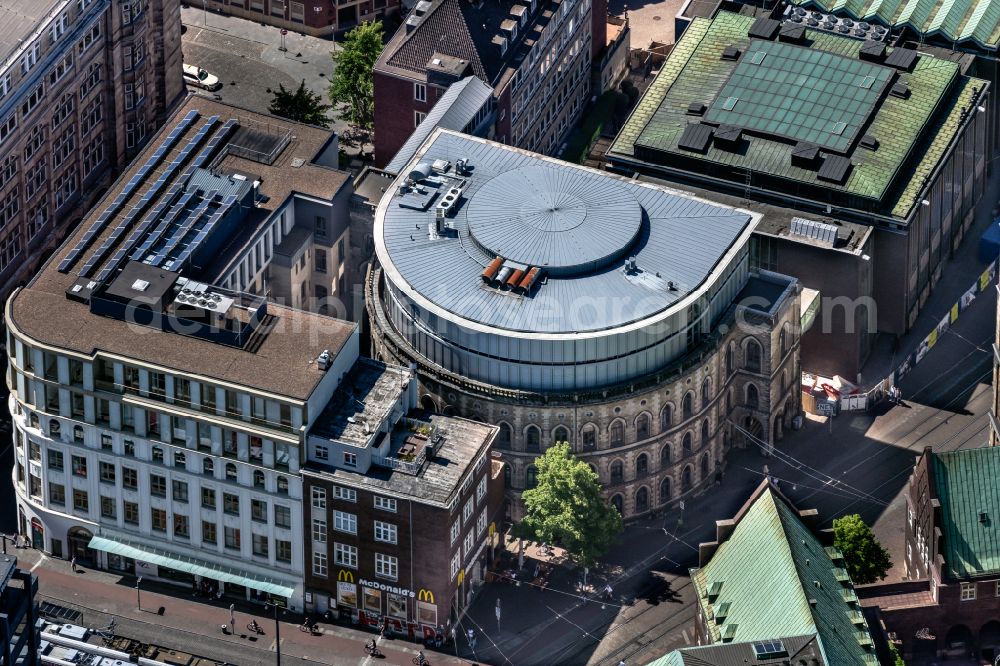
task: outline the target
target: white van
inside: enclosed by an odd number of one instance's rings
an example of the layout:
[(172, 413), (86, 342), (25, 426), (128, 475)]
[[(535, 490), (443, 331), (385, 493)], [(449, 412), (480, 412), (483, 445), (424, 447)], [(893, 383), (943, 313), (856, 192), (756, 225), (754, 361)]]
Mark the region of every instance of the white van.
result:
[(219, 89), (222, 85), (218, 78), (205, 70), (193, 65), (183, 64), (183, 77), (186, 84), (212, 91)]

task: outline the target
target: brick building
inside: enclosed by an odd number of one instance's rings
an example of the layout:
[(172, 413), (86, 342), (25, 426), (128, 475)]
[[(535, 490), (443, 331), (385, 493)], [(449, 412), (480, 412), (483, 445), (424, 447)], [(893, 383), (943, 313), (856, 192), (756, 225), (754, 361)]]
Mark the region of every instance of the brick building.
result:
[(230, 15), (291, 30), (308, 35), (329, 37), (348, 30), (361, 23), (382, 19), (399, 11), (400, 0), (253, 0), (206, 0), (195, 5), (220, 14)]
[(186, 94), (181, 73), (179, 0), (146, 0), (138, 3), (103, 0), (1, 0), (0, 11), (5, 16), (0, 33), (0, 207), (0, 295), (5, 299), (13, 285), (30, 277), (46, 257), (76, 225)]
[[(606, 0), (550, 0), (532, 0), (471, 3), (465, 0), (426, 0), (416, 4), (406, 20), (385, 47), (375, 67), (375, 165), (385, 166), (452, 83), (474, 74), (494, 89), (496, 114), (492, 133), (496, 141), (553, 155), (585, 106), (590, 89), (591, 65), (594, 52), (603, 50), (606, 32)], [(595, 25), (600, 27), (600, 35), (594, 36)]]
[(306, 609), (320, 613), (332, 610), (341, 620), (376, 627), (388, 622), (394, 631), (413, 637), (433, 635), (438, 627), (448, 628), (460, 618), (485, 576), (485, 569), (498, 542), (503, 496), (501, 464), (490, 455), (497, 428), (455, 417), (417, 413), (411, 410), (417, 392), (412, 372), (362, 358), (344, 380), (344, 387), (326, 407), (308, 437), (309, 463), (303, 471), (306, 537)]
[(995, 481), (1000, 475), (1000, 448), (991, 447), (936, 453), (927, 446), (917, 460), (905, 489), (906, 505), (904, 582), (859, 587), (864, 606), (877, 607), (887, 628), (899, 643), (904, 658), (947, 658), (971, 657), (992, 662), (1000, 655), (1000, 541), (997, 537), (997, 526), (1000, 522), (1000, 488)]

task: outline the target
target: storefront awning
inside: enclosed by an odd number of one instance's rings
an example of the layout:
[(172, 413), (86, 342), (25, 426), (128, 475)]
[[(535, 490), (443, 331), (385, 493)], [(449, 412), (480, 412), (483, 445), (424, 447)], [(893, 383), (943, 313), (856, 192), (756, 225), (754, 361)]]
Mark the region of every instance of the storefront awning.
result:
[(287, 599), (293, 595), (294, 589), (280, 582), (263, 576), (255, 575), (236, 569), (166, 552), (144, 544), (138, 545), (119, 540), (113, 540), (105, 537), (93, 536), (88, 546), (93, 549), (149, 563), (227, 583), (239, 585)]

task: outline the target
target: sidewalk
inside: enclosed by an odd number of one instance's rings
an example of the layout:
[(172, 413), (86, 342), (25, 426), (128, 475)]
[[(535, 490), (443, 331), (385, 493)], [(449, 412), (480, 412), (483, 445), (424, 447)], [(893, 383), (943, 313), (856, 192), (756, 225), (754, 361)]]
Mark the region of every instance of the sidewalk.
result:
[[(239, 666), (255, 666), (272, 662), (276, 658), (275, 620), (260, 607), (236, 602), (236, 635), (222, 634), (221, 625), (229, 623), (229, 606), (233, 601), (225, 598), (219, 601), (192, 598), (190, 591), (182, 587), (144, 581), (137, 594), (134, 578), (78, 567), (78, 573), (73, 574), (67, 561), (48, 557), (31, 549), (8, 550), (16, 556), (20, 567), (32, 569), (39, 579), (39, 599), (79, 612), (81, 616), (72, 623), (92, 627), (106, 626), (113, 616), (118, 622), (117, 634), (142, 641)], [(362, 646), (376, 634), (321, 622), (321, 634), (315, 636), (298, 629), (302, 617), (289, 612), (280, 624), (281, 661), (284, 666), (341, 666), (376, 663), (410, 665), (421, 645), (398, 639), (378, 639), (378, 647), (385, 657), (376, 661), (366, 656)], [(447, 654), (423, 649), (428, 660), (432, 665), (468, 663)], [(266, 632), (260, 636), (250, 634), (245, 627), (254, 618)], [(165, 609), (162, 616), (156, 613), (161, 606)]]

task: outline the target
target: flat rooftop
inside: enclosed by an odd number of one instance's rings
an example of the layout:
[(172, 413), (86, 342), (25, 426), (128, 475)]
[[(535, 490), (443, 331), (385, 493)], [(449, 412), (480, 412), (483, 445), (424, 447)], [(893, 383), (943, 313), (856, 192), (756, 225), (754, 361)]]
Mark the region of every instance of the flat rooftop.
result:
[(846, 36), (789, 23), (802, 37), (795, 43), (770, 39), (754, 30), (755, 18), (721, 10), (714, 19), (696, 18), (684, 33), (610, 148), (608, 160), (619, 167), (671, 170), (732, 181), (734, 187), (745, 187), (748, 170), (754, 186), (782, 195), (794, 195), (904, 220), (909, 218), (925, 180), (934, 171), (987, 85), (985, 81), (963, 76), (958, 63), (905, 49), (888, 49)]
[[(701, 287), (723, 265), (726, 256), (747, 241), (755, 221), (750, 212), (713, 203), (685, 192), (633, 180), (470, 136), (436, 130), (404, 171), (376, 216), (375, 239), (379, 261), (394, 285), (405, 284), (432, 304), (466, 320), (491, 328), (545, 334), (566, 334), (566, 316), (559, 316), (571, 302), (615, 303), (615, 308), (594, 306), (576, 316), (575, 332), (608, 330), (659, 314)], [(454, 201), (438, 232), (437, 209)], [(408, 173), (427, 174), (426, 178), (404, 187)], [(446, 172), (433, 172), (433, 163), (450, 164)], [(466, 167), (459, 172), (456, 160), (466, 158)], [(623, 264), (632, 258), (635, 268), (624, 271)]]
[(29, 37), (36, 27), (40, 23), (57, 7), (65, 0), (0, 0), (0, 62), (4, 61), (21, 46), (21, 42)]
[(413, 378), (409, 370), (362, 357), (355, 362), (349, 373), (341, 382), (335, 394), (314, 424), (310, 434), (361, 447), (366, 446), (372, 435), (386, 419), (399, 401), (401, 392)]
[(494, 438), (498, 428), (483, 423), (450, 416), (414, 414), (406, 420), (408, 427), (398, 427), (390, 434), (392, 450), (396, 456), (408, 440), (421, 431), (433, 432), (435, 437), (441, 437), (427, 461), (416, 475), (392, 468), (372, 465), (366, 474), (330, 467), (311, 461), (301, 470), (303, 474), (368, 491), (410, 498), (425, 503), (446, 506), (469, 469), (475, 463), (479, 454)]
[[(312, 163), (331, 137), (328, 131), (225, 105), (201, 96), (189, 97), (30, 283), (8, 302), (10, 322), (23, 334), (42, 343), (86, 355), (103, 352), (305, 400), (323, 376), (315, 360), (324, 349), (336, 355), (356, 330), (355, 324), (270, 303), (261, 311), (262, 298), (221, 290), (211, 283), (217, 275), (210, 266), (238, 255), (256, 230), (294, 191), (330, 200), (347, 179), (348, 174)], [(225, 307), (224, 314), (239, 328), (254, 322), (252, 336), (236, 335), (242, 344), (235, 346), (147, 326), (135, 326), (96, 307), (98, 302), (127, 302), (130, 296), (140, 303), (164, 304), (164, 314)], [(247, 315), (248, 308), (256, 309), (257, 317)]]

